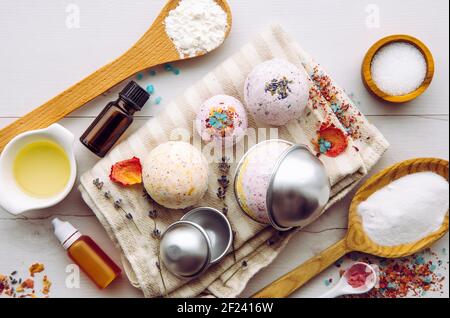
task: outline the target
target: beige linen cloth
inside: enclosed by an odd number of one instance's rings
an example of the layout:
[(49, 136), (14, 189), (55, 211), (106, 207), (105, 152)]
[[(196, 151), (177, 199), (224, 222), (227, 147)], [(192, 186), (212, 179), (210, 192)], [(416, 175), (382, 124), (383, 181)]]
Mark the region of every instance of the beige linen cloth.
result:
[[(180, 219), (185, 211), (171, 211), (155, 205), (144, 196), (142, 186), (127, 188), (121, 187), (109, 181), (110, 166), (118, 161), (134, 157), (145, 158), (154, 147), (169, 140), (177, 139), (180, 135), (192, 139), (199, 138), (193, 130), (193, 122), (202, 102), (216, 94), (228, 94), (243, 101), (244, 81), (255, 65), (272, 58), (283, 58), (306, 70), (313, 83), (309, 104), (304, 114), (278, 130), (278, 136), (270, 136), (308, 145), (313, 149), (319, 127), (324, 122), (328, 122), (349, 133), (349, 144), (345, 152), (336, 158), (320, 155), (332, 183), (332, 196), (327, 208), (347, 194), (377, 161), (388, 147), (388, 143), (375, 127), (369, 124), (350, 99), (304, 51), (278, 26), (273, 26), (227, 60), (146, 123), (141, 129), (119, 145), (107, 156), (81, 177), (80, 190), (85, 201), (94, 212), (121, 253), (124, 266), (131, 283), (142, 290), (146, 297), (195, 297), (205, 292), (218, 297), (236, 297), (241, 293), (250, 279), (260, 270), (271, 263), (295, 232), (279, 233), (271, 228), (253, 221), (240, 211), (231, 186), (225, 199), (229, 208), (228, 217), (235, 233), (234, 250), (199, 278), (191, 281), (180, 280), (169, 273), (158, 261), (158, 239), (151, 236), (155, 227), (162, 232), (172, 223)], [(221, 210), (224, 204), (217, 196), (218, 163), (210, 163), (209, 190), (198, 206), (210, 206)], [(122, 199), (123, 210), (132, 214), (138, 227), (125, 217), (125, 212), (113, 206), (116, 199)], [(232, 163), (230, 174), (231, 183), (237, 163), (242, 153)], [(92, 182), (97, 178), (105, 184), (100, 191)], [(152, 220), (148, 214), (151, 209), (158, 210), (158, 217)], [(260, 126), (251, 118), (249, 126), (255, 128)], [(104, 194), (108, 190), (112, 198), (107, 199)], [(201, 146), (198, 141), (194, 145)]]

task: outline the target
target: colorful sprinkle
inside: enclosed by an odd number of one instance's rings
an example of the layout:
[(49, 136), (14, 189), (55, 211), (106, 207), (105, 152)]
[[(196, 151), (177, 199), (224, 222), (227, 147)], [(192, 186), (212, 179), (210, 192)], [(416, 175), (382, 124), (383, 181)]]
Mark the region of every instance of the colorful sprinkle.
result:
[(235, 123), (235, 119), (238, 116), (234, 107), (229, 106), (225, 107), (220, 106), (218, 107), (214, 107), (210, 109), (209, 116), (205, 122), (205, 129), (209, 129), (213, 128), (221, 133), (222, 137), (226, 137), (227, 133), (233, 130)]
[[(444, 282), (445, 276), (441, 273), (449, 271), (437, 254), (428, 249), (417, 255), (399, 259), (386, 259), (378, 258), (357, 253), (353, 254), (358, 256), (357, 261), (372, 263), (379, 267), (379, 282), (377, 286), (367, 294), (361, 295), (345, 296), (355, 298), (396, 298), (416, 296), (421, 298), (431, 292), (443, 294), (446, 287)], [(351, 256), (347, 257), (355, 261)]]
[(180, 73), (180, 69), (176, 68), (172, 68), (174, 69), (172, 70), (175, 75), (179, 75)]
[[(316, 109), (320, 107), (327, 112), (329, 107), (336, 116), (344, 128), (345, 132), (355, 140), (361, 138), (360, 126), (362, 114), (360, 112), (356, 112), (352, 106), (352, 101), (348, 102), (342, 101), (341, 95), (342, 93), (339, 88), (335, 86), (333, 80), (327, 75), (322, 72), (318, 67), (314, 67), (311, 77), (315, 85), (310, 89), (310, 98), (313, 102), (313, 108)], [(323, 102), (324, 99), (327, 102)]]
[(170, 64), (165, 64), (164, 66), (164, 70), (168, 72), (171, 72), (173, 70), (173, 66)]
[(156, 76), (157, 72), (154, 70), (150, 70), (149, 73), (150, 76)]
[(45, 268), (44, 264), (36, 263), (31, 265), (29, 269), (30, 275), (28, 276), (20, 277), (18, 271), (14, 271), (7, 275), (0, 274), (0, 298), (8, 297), (15, 298), (34, 298), (43, 297), (48, 298), (50, 292), (51, 282), (45, 274), (43, 279), (41, 295), (35, 290), (37, 289), (35, 283), (38, 277), (36, 277), (42, 275)]
[(149, 94), (153, 94), (154, 92), (154, 86), (150, 84), (150, 86), (149, 84), (146, 88), (146, 90)]
[(425, 263), (425, 261), (423, 257), (419, 255), (417, 257), (416, 255), (415, 262), (417, 265), (421, 265)]
[(158, 105), (162, 102), (162, 97), (156, 97), (155, 100), (155, 104)]
[(137, 80), (139, 80), (139, 81), (143, 79), (144, 75), (142, 73), (138, 73), (136, 76)]

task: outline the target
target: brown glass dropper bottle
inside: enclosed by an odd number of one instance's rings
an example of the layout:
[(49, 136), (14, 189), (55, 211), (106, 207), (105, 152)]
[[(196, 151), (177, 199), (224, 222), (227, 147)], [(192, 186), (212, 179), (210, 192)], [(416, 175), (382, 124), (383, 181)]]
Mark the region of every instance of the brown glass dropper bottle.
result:
[(81, 143), (83, 144), (94, 153), (100, 157), (104, 157), (130, 125), (133, 121), (133, 116), (136, 111), (140, 111), (151, 96), (135, 82), (131, 81), (119, 94), (119, 98), (115, 101), (109, 103), (103, 110), (80, 138)]

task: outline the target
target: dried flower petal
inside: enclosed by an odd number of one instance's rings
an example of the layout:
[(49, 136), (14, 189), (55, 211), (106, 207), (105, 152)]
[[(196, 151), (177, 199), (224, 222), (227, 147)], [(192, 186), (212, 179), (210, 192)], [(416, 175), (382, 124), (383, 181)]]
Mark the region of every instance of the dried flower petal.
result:
[(31, 276), (34, 277), (34, 274), (42, 272), (45, 268), (44, 264), (40, 263), (34, 263), (29, 267), (29, 271)]
[(324, 128), (319, 131), (319, 140), (323, 141), (321, 144), (319, 141), (320, 147), (324, 149), (323, 153), (330, 157), (337, 157), (347, 149), (348, 145), (348, 140), (346, 136), (343, 131), (333, 126), (328, 127)]
[(134, 157), (128, 160), (122, 161), (117, 163), (112, 166), (111, 171), (110, 178), (112, 182), (118, 183), (124, 186), (129, 186), (137, 184), (142, 183), (142, 166), (139, 158)]
[(24, 281), (16, 288), (16, 292), (20, 293), (24, 292), (25, 289), (34, 289), (34, 280), (30, 278), (29, 278)]
[(52, 284), (48, 278), (46, 274), (43, 278), (43, 283), (42, 292), (44, 295), (48, 295), (50, 291), (50, 288)]

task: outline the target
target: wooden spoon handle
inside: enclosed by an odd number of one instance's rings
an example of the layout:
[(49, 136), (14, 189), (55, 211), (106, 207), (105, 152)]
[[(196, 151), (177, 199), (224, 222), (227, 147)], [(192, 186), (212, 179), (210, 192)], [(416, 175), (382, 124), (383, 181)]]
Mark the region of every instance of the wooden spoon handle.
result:
[(86, 78), (26, 115), (4, 128), (0, 132), (0, 153), (12, 138), (21, 133), (30, 130), (45, 128), (61, 119), (67, 115), (132, 75), (139, 71), (139, 64), (137, 61), (138, 55), (125, 53), (123, 56), (98, 70)]
[(313, 258), (307, 261), (292, 271), (280, 278), (252, 296), (254, 298), (282, 298), (287, 297), (314, 277), (330, 266), (340, 258), (351, 251), (349, 251), (346, 245), (345, 238)]

